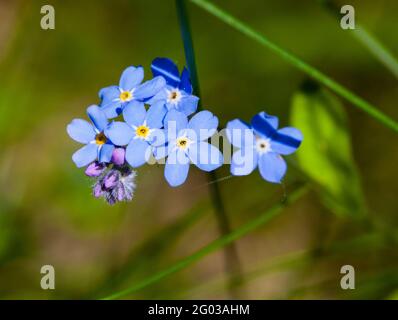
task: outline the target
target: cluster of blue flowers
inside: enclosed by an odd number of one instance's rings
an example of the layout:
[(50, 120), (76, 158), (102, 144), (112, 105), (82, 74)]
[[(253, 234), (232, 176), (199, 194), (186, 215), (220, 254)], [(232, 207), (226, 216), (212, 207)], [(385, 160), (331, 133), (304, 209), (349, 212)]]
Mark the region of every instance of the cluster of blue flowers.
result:
[[(86, 167), (85, 174), (96, 179), (93, 188), (94, 197), (103, 197), (110, 205), (120, 201), (128, 201), (132, 199), (135, 186), (135, 169), (153, 160), (160, 162), (165, 161), (164, 175), (167, 182), (174, 187), (181, 185), (186, 181), (191, 163), (203, 171), (211, 171), (220, 167), (225, 162), (222, 153), (208, 141), (217, 131), (219, 119), (209, 111), (197, 111), (199, 98), (194, 95), (188, 70), (184, 68), (181, 74), (174, 62), (166, 58), (156, 58), (151, 65), (153, 79), (144, 82), (144, 68), (131, 66), (123, 71), (118, 85), (111, 86), (101, 89), (99, 93), (101, 104), (88, 107), (87, 113), (91, 123), (81, 119), (75, 119), (66, 127), (70, 138), (85, 145), (72, 155), (72, 159), (78, 167)], [(286, 155), (295, 151), (301, 143), (302, 135), (296, 128), (288, 128), (278, 129), (278, 119), (263, 112), (253, 117), (251, 126), (240, 120), (233, 120), (227, 124), (227, 136), (231, 144), (239, 149), (232, 155), (231, 170), (232, 175), (248, 175), (258, 166), (262, 177), (269, 182), (279, 183), (286, 172), (286, 164), (280, 155)]]

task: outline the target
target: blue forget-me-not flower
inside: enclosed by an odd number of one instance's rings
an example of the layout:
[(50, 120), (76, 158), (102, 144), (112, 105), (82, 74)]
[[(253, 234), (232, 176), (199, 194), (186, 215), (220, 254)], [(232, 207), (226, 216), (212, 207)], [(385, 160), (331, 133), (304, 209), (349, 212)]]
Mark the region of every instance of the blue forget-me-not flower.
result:
[(180, 77), (178, 68), (173, 61), (167, 58), (155, 58), (151, 65), (153, 76), (162, 76), (166, 81), (167, 85), (154, 96), (149, 102), (160, 100), (164, 101), (168, 110), (176, 109), (188, 116), (197, 111), (199, 98), (192, 94), (193, 89), (191, 83), (188, 69), (184, 68)]
[(231, 161), (231, 173), (234, 175), (248, 175), (258, 166), (261, 176), (266, 180), (273, 183), (280, 183), (285, 174), (287, 167), (285, 160), (280, 155), (288, 155), (294, 152), (300, 145), (303, 138), (301, 133), (298, 129), (291, 127), (286, 127), (278, 130), (278, 117), (267, 115), (264, 111), (252, 117), (251, 126), (238, 119), (231, 121), (227, 124), (227, 135), (228, 139), (232, 145), (240, 149), (234, 152)]
[(216, 169), (223, 164), (223, 157), (220, 151), (215, 147), (206, 141), (217, 131), (218, 119), (210, 111), (201, 111), (194, 115), (189, 121), (185, 114), (176, 110), (170, 110), (167, 114), (164, 123), (165, 129), (167, 133), (167, 143), (164, 147), (164, 153), (167, 157), (164, 174), (167, 181), (171, 186), (175, 187), (184, 183), (188, 175), (189, 168), (191, 162), (200, 169), (206, 171), (211, 171)]
[(103, 112), (98, 106), (94, 105), (87, 108), (87, 113), (92, 122), (92, 124), (82, 119), (74, 119), (67, 127), (67, 131), (70, 137), (76, 141), (86, 145), (73, 154), (72, 159), (78, 167), (86, 166), (97, 159), (101, 163), (106, 163), (111, 161), (113, 151), (115, 147), (104, 132), (108, 125), (108, 121), (107, 118)]
[(128, 163), (135, 168), (145, 164), (149, 159), (152, 152), (152, 148), (165, 143), (164, 135), (161, 129), (163, 126), (163, 121), (167, 111), (163, 102), (160, 101), (153, 104), (147, 111), (142, 103), (135, 101), (133, 101), (123, 109), (123, 115), (125, 122), (118, 122), (118, 121), (111, 123), (105, 132), (116, 145), (123, 146), (127, 145), (125, 157)]
[(165, 78), (157, 76), (150, 80), (142, 83), (144, 76), (144, 71), (143, 67), (139, 66), (138, 67), (130, 66), (123, 71), (118, 86), (115, 85), (104, 88), (100, 90), (99, 95), (101, 102), (100, 106), (108, 118), (114, 118), (118, 116), (128, 104), (132, 103), (136, 105), (144, 105), (144, 102), (159, 92), (166, 84)]

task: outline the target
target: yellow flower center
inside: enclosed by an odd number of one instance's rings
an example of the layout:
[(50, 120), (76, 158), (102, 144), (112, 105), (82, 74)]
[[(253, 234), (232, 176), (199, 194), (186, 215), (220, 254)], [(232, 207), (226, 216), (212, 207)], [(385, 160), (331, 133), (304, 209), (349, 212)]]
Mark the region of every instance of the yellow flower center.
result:
[(190, 140), (189, 139), (185, 137), (180, 137), (182, 138), (178, 138), (176, 142), (177, 147), (183, 150), (184, 150), (189, 146), (190, 142)]
[(132, 99), (132, 93), (129, 91), (125, 91), (121, 92), (119, 97), (122, 102), (128, 101)]
[(107, 139), (104, 133), (102, 132), (98, 133), (95, 137), (95, 141), (97, 145), (102, 145), (106, 143), (107, 141)]
[(142, 125), (138, 127), (137, 126), (136, 133), (136, 134), (138, 137), (145, 138), (149, 135), (150, 131), (150, 130), (147, 126), (143, 125)]

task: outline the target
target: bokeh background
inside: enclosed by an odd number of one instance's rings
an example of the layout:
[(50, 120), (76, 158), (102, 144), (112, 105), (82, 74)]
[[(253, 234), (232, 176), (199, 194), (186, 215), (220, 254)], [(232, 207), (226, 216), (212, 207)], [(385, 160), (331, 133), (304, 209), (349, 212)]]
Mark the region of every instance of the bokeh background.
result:
[[(88, 105), (99, 102), (97, 94), (100, 88), (117, 83), (122, 70), (129, 65), (143, 65), (149, 78), (149, 67), (153, 57), (170, 57), (183, 67), (184, 54), (173, 0), (61, 1), (22, 1), (0, 0), (0, 299), (61, 299), (100, 298), (133, 285), (189, 255), (220, 236), (219, 229), (209, 194), (207, 175), (192, 167), (187, 182), (181, 187), (173, 189), (164, 181), (162, 166), (148, 166), (138, 169), (136, 196), (132, 202), (111, 206), (91, 196), (91, 181), (71, 162), (71, 155), (79, 146), (66, 135), (66, 126), (73, 118), (86, 117), (85, 110)], [(221, 126), (233, 118), (250, 119), (253, 114), (263, 110), (279, 116), (282, 126), (293, 124), (305, 132), (305, 142), (297, 155), (289, 157), (289, 169), (283, 186), (270, 184), (262, 180), (256, 171), (250, 176), (229, 178), (229, 167), (225, 166), (217, 171), (221, 193), (232, 229), (237, 228), (285, 199), (299, 186), (306, 184), (310, 190), (272, 220), (235, 243), (239, 257), (241, 274), (232, 285), (226, 276), (223, 250), (212, 253), (193, 265), (125, 298), (205, 299), (237, 297), (255, 299), (355, 299), (384, 299), (398, 297), (398, 258), (396, 230), (398, 223), (398, 147), (396, 134), (350, 104), (326, 90), (308, 82), (307, 76), (271, 52), (231, 28), (193, 4), (188, 3), (203, 105), (219, 117)], [(341, 30), (339, 19), (316, 0), (213, 1), (217, 4), (372, 103), (394, 119), (398, 119), (398, 79), (353, 36), (353, 31)], [(398, 2), (393, 0), (352, 0), (358, 21), (397, 57)], [(56, 272), (56, 291), (40, 289), (40, 267), (47, 264), (53, 265)], [(340, 289), (340, 267), (347, 264), (354, 266), (356, 271), (356, 290)], [(55, 7), (56, 30), (40, 29), (40, 7), (49, 3)]]

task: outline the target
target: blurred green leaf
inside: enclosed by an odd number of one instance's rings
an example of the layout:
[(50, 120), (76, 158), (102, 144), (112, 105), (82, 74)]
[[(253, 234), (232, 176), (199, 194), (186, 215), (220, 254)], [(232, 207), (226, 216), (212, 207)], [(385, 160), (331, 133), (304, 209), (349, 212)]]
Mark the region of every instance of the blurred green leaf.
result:
[(297, 156), (300, 168), (321, 187), (320, 192), (324, 202), (334, 213), (346, 216), (362, 216), (365, 212), (364, 199), (356, 166), (353, 158), (346, 113), (338, 99), (332, 94), (309, 82), (304, 85), (302, 90), (293, 97), (291, 118), (293, 126), (298, 127), (304, 135), (304, 142), (297, 152)]
[(389, 300), (398, 300), (398, 289), (396, 290), (386, 298)]

